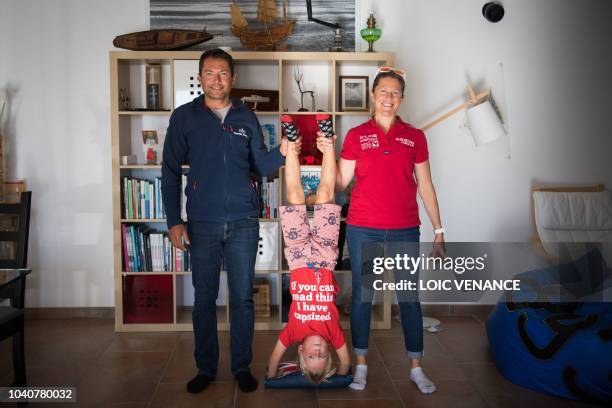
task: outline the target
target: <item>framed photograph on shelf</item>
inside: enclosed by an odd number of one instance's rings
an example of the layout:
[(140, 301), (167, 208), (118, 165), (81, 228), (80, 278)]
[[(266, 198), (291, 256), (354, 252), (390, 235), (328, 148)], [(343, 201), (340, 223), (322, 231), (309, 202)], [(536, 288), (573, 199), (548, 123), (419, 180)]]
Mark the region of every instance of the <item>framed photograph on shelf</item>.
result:
[(158, 135), (156, 130), (142, 130), (143, 148), (145, 159), (146, 164), (151, 165), (157, 164), (157, 151), (159, 143), (158, 142)]
[(368, 76), (339, 76), (339, 99), (340, 111), (369, 111), (369, 80)]

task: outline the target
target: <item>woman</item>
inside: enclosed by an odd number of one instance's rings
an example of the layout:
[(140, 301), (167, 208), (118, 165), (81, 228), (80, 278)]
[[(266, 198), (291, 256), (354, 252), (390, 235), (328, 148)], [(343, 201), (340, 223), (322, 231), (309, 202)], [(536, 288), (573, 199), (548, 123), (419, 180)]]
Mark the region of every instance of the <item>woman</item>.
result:
[[(405, 74), (402, 70), (386, 67), (380, 67), (372, 85), (373, 116), (369, 121), (348, 131), (338, 165), (337, 189), (343, 191), (355, 176), (355, 186), (352, 191), (347, 222), (347, 237), (351, 261), (352, 277), (351, 328), (353, 346), (357, 363), (351, 388), (362, 390), (366, 387), (367, 367), (366, 359), (371, 315), (371, 299), (362, 300), (362, 244), (374, 242), (419, 242), (420, 222), (416, 195), (418, 191), (434, 229), (435, 252), (443, 251), (444, 231), (441, 224), (436, 194), (431, 178), (426, 139), (423, 132), (402, 121), (396, 114), (404, 96)], [(411, 361), (410, 378), (424, 394), (436, 391), (434, 383), (428, 379), (420, 366), (423, 353), (422, 315), (419, 300), (406, 301), (400, 297), (399, 304), (407, 358)]]

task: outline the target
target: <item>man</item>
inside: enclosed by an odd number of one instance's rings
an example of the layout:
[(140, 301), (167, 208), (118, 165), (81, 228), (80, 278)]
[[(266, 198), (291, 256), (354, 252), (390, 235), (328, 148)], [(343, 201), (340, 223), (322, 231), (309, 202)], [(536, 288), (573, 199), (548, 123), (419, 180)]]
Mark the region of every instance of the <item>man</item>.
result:
[[(224, 258), (227, 272), (231, 303), (231, 371), (243, 392), (251, 392), (257, 388), (257, 381), (250, 373), (254, 324), (254, 310), (252, 296), (254, 269), (259, 237), (258, 194), (251, 177), (252, 171), (264, 176), (273, 173), (283, 164), (288, 142), (283, 138), (280, 147), (270, 151), (266, 149), (258, 120), (240, 101), (230, 96), (231, 88), (236, 78), (232, 56), (219, 49), (213, 49), (203, 53), (200, 59), (198, 77), (204, 94), (177, 108), (171, 116), (163, 151), (162, 190), (167, 219), (169, 237), (175, 247), (190, 251), (195, 299), (192, 319), (195, 338), (195, 357), (198, 373), (187, 385), (188, 392), (199, 393), (215, 378), (219, 358), (217, 332), (216, 305), (221, 265)], [(185, 192), (187, 196), (187, 229), (180, 217), (181, 167), (184, 163), (190, 165)]]

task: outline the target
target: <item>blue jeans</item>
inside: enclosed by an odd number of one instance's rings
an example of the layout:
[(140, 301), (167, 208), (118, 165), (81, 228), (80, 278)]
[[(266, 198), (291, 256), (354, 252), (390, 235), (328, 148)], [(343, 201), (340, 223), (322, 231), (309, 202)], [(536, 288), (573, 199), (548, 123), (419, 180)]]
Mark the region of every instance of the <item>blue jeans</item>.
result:
[[(367, 356), (371, 314), (371, 299), (362, 299), (362, 246), (367, 243), (382, 242), (419, 242), (420, 234), (420, 227), (385, 230), (347, 225), (347, 234), (352, 274), (352, 292), (350, 320), (353, 348), (356, 356)], [(418, 301), (403, 302), (399, 300), (399, 306), (407, 358), (421, 358), (423, 354), (423, 331), (421, 307)]]
[(254, 269), (259, 237), (259, 222), (257, 218), (250, 218), (231, 222), (206, 222), (188, 223), (188, 230), (191, 244), (189, 249), (192, 263), (192, 280), (195, 291), (194, 305), (192, 318), (195, 341), (195, 350), (194, 355), (199, 373), (215, 377), (217, 370), (219, 353), (217, 333), (216, 300), (218, 295), (221, 265), (224, 258), (227, 272), (230, 300), (231, 371), (233, 376), (242, 371), (248, 371), (252, 358), (252, 347), (254, 324), (254, 306), (252, 296)]

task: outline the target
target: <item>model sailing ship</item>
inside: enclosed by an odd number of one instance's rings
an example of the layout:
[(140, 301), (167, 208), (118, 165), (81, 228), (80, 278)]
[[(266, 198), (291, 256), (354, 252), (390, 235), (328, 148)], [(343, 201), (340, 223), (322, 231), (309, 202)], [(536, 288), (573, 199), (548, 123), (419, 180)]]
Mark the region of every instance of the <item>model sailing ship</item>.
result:
[(231, 6), (232, 28), (232, 33), (239, 38), (242, 45), (253, 50), (277, 50), (286, 49), (286, 45), (281, 44), (284, 39), (291, 35), (296, 21), (287, 19), (287, 0), (282, 0), (283, 14), (283, 18), (277, 18), (276, 8), (276, 4), (275, 0), (258, 0), (257, 19), (258, 24), (251, 26), (249, 24), (242, 14), (235, 0)]

